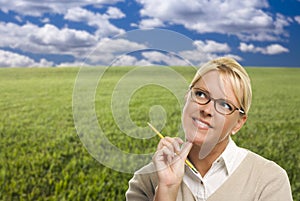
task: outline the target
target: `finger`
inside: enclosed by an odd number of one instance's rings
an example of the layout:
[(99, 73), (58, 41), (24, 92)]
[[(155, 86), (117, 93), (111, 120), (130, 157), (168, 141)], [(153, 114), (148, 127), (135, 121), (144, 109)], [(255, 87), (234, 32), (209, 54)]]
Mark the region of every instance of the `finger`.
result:
[(178, 153), (181, 151), (181, 146), (180, 145), (184, 143), (182, 139), (178, 137), (172, 139), (174, 139), (174, 146), (177, 154)]
[(180, 153), (179, 154), (179, 155), (183, 160), (187, 160), (186, 159), (193, 145), (191, 142), (185, 142), (182, 147), (182, 149)]
[(158, 149), (160, 149), (164, 146), (168, 146), (171, 151), (173, 149), (176, 153), (180, 152), (181, 149), (180, 146), (183, 142), (183, 140), (177, 137), (173, 138), (169, 137), (166, 137), (162, 140), (161, 140), (158, 146)]
[(166, 161), (167, 161), (168, 165), (169, 164), (174, 160), (174, 158), (176, 155), (173, 149), (170, 150), (169, 147), (165, 147), (167, 146), (163, 147), (162, 151)]
[(183, 140), (177, 137), (174, 138), (166, 137), (166, 140), (170, 143), (172, 144), (173, 148), (175, 153), (179, 153), (181, 150), (180, 146), (183, 142)]
[(152, 159), (158, 170), (159, 169), (164, 168), (168, 166), (174, 159), (175, 153), (168, 149), (168, 147), (163, 147), (163, 148), (157, 151), (154, 155)]
[(152, 159), (153, 162), (155, 166), (157, 171), (159, 171), (165, 169), (167, 166), (166, 160), (162, 150), (158, 150), (154, 155)]
[(177, 142), (181, 144), (185, 142), (180, 138), (178, 137), (169, 137), (167, 136), (163, 139), (165, 139), (172, 143), (176, 141)]
[(152, 158), (153, 161), (164, 161), (164, 155), (162, 150), (157, 150), (159, 151), (156, 151)]
[(173, 138), (166, 137), (162, 139), (161, 140), (158, 146), (158, 149), (161, 149), (165, 147), (169, 147), (167, 148), (169, 149), (174, 152), (175, 152), (176, 148), (174, 147), (177, 146), (173, 144), (175, 140), (171, 139)]

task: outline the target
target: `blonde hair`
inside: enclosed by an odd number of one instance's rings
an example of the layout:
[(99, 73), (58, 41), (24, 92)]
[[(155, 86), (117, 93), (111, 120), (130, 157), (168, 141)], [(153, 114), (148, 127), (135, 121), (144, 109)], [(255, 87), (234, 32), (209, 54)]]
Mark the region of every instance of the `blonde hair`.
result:
[(229, 81), (232, 86), (233, 90), (234, 93), (239, 103), (239, 104), (246, 114), (247, 114), (250, 108), (251, 103), (252, 99), (252, 92), (250, 79), (247, 73), (243, 67), (235, 60), (231, 58), (227, 57), (222, 57), (210, 61), (201, 66), (195, 75), (190, 85), (190, 89), (200, 80), (203, 75), (211, 71), (216, 70), (220, 73), (220, 77), (221, 76)]

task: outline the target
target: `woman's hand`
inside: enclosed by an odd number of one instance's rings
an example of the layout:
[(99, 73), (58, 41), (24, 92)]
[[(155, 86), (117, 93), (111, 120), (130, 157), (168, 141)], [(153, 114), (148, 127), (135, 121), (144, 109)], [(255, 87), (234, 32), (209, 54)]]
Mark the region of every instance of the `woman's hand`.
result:
[[(178, 190), (183, 178), (185, 161), (190, 150), (193, 144), (189, 142), (184, 143), (180, 138), (174, 138), (166, 137), (161, 139), (158, 145), (157, 150), (153, 157), (153, 161), (157, 171), (159, 181), (158, 186), (156, 190), (155, 200), (161, 200), (162, 197), (164, 201), (165, 200), (176, 200), (176, 195), (177, 197)], [(183, 144), (182, 148), (179, 147)]]

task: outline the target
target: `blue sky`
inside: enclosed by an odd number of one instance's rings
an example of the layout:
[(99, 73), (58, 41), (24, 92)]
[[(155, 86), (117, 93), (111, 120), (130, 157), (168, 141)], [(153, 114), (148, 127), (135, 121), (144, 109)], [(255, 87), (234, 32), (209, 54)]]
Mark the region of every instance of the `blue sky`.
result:
[[(185, 65), (179, 58), (189, 61), (195, 65), (200, 65), (210, 59), (221, 56), (232, 56), (245, 66), (253, 66), (300, 67), (300, 0), (248, 0), (244, 1), (236, 0), (204, 0), (200, 1), (192, 0), (135, 0), (130, 1), (114, 0), (47, 0), (43, 1), (33, 0), (25, 0), (11, 1), (5, 0), (0, 2), (0, 67), (37, 67), (51, 66), (55, 67), (66, 66), (93, 65), (111, 65), (111, 61), (115, 61), (115, 65), (157, 65), (161, 64), (174, 65)], [(176, 51), (176, 56), (156, 49), (146, 40), (133, 39), (126, 33), (146, 29), (153, 29), (168, 30), (179, 33), (192, 40), (191, 48), (184, 50)], [(167, 36), (161, 40), (173, 45), (178, 43)], [(160, 33), (155, 36), (150, 35), (147, 37), (159, 37)], [(142, 36), (143, 32), (137, 32)], [(120, 37), (124, 34), (128, 37)]]

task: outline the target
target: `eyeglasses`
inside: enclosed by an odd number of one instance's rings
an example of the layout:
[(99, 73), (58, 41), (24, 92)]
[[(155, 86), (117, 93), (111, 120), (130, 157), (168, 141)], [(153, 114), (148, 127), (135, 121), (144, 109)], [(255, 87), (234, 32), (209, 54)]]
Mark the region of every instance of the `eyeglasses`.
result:
[(191, 96), (193, 101), (201, 105), (205, 105), (209, 103), (212, 99), (214, 102), (214, 107), (217, 112), (224, 115), (229, 115), (233, 113), (234, 111), (238, 110), (241, 114), (245, 114), (244, 110), (242, 109), (237, 108), (234, 104), (229, 101), (225, 99), (215, 99), (211, 97), (210, 96), (208, 93), (198, 88), (192, 88), (191, 91)]

